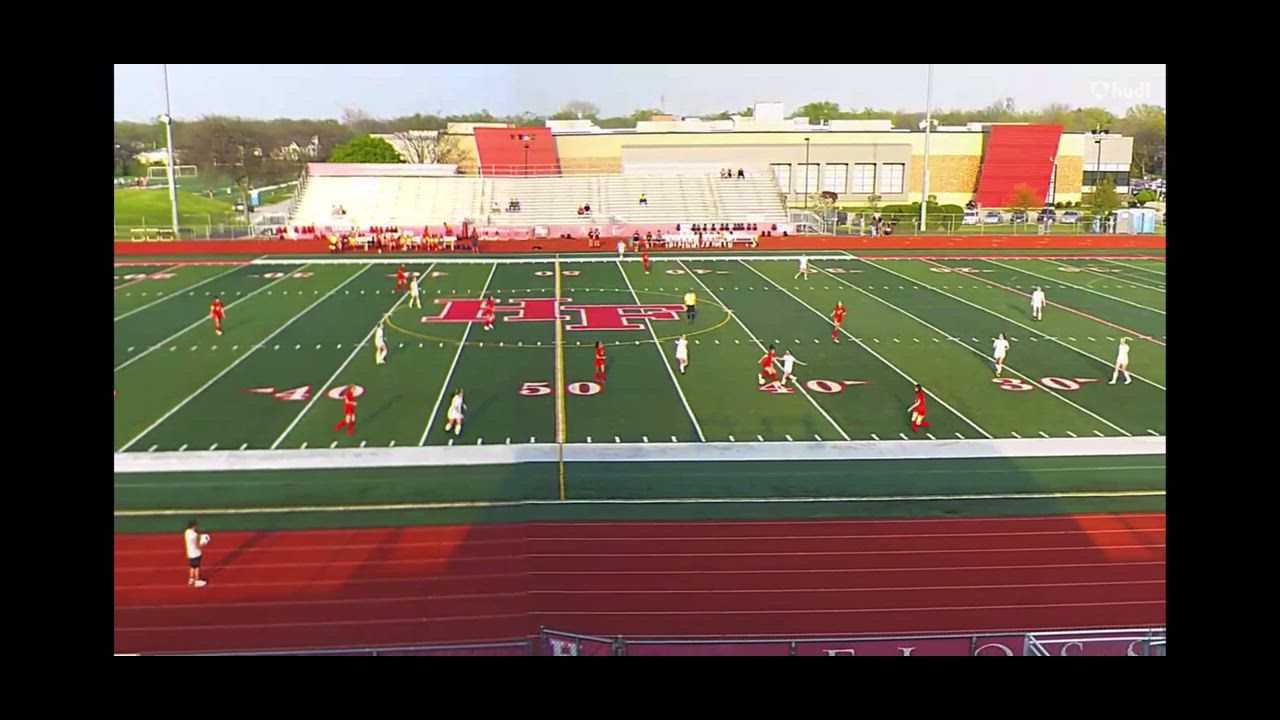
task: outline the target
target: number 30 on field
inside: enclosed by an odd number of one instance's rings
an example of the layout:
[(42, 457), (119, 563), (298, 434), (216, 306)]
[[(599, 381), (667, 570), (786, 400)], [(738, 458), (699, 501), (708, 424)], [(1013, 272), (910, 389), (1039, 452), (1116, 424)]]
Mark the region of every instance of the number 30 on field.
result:
[[(585, 381), (567, 383), (566, 389), (571, 395), (590, 396), (599, 394), (603, 391), (603, 387), (595, 382)], [(548, 395), (552, 394), (553, 390), (548, 382), (525, 382), (519, 390), (518, 394), (531, 397)]]

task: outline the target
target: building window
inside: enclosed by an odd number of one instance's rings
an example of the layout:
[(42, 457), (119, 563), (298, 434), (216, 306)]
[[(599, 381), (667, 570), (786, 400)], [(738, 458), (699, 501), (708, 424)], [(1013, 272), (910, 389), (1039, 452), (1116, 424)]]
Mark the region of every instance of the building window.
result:
[(848, 168), (848, 164), (827, 164), (824, 169), (824, 175), (823, 190), (841, 194), (846, 192), (847, 184)]
[(780, 191), (784, 193), (789, 193), (791, 185), (790, 179), (791, 177), (791, 164), (772, 164), (771, 168), (777, 181)]
[(817, 192), (819, 181), (819, 164), (799, 164), (796, 171), (796, 178), (798, 185), (796, 192), (798, 194), (813, 194)]
[(905, 164), (885, 164), (881, 173), (880, 194), (886, 195), (891, 194), (902, 194), (904, 191)]
[(874, 194), (876, 172), (875, 165), (871, 163), (859, 163), (854, 166), (853, 186), (851, 192), (861, 194)]

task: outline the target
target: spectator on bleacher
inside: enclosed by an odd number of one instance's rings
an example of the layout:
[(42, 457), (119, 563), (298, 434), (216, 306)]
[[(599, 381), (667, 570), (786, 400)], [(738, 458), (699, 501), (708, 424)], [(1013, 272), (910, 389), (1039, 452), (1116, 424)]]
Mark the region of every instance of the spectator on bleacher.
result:
[(635, 250), (640, 241), (640, 234), (638, 230), (635, 230), (631, 239), (630, 246), (633, 251)]
[(745, 177), (745, 173), (743, 168), (739, 168), (737, 172), (737, 178), (740, 179), (744, 179)]
[(652, 247), (653, 239), (653, 235), (652, 231), (648, 231), (645, 236), (645, 242), (644, 247), (647, 248)]
[(577, 210), (578, 217), (579, 216), (583, 216), (585, 213), (584, 208), (580, 206)]
[(645, 193), (642, 192), (639, 197), (639, 205), (643, 206), (647, 206), (648, 202)]
[(591, 207), (589, 203), (585, 203), (583, 207), (585, 213), (589, 214), (592, 212)]

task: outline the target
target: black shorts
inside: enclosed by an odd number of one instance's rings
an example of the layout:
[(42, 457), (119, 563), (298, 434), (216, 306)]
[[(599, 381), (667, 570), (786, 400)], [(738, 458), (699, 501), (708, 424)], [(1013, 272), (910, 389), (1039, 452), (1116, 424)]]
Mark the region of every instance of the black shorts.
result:
[(189, 559), (189, 567), (195, 569), (200, 569), (202, 556), (197, 556)]
[(685, 305), (686, 313), (691, 315), (696, 313), (696, 305)]

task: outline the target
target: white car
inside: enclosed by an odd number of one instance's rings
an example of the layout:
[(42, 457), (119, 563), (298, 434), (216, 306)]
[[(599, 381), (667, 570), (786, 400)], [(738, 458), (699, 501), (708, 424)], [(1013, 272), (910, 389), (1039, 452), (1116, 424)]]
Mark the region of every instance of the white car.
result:
[(1004, 218), (1001, 212), (997, 211), (989, 211), (984, 214), (983, 221), (984, 224), (998, 224), (1004, 222)]
[(979, 224), (979, 213), (975, 210), (966, 210), (963, 215), (962, 224), (965, 225), (975, 225)]

